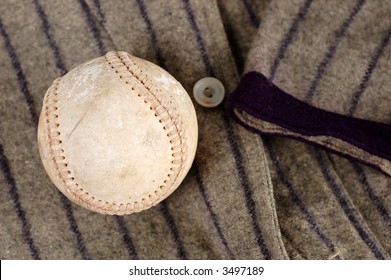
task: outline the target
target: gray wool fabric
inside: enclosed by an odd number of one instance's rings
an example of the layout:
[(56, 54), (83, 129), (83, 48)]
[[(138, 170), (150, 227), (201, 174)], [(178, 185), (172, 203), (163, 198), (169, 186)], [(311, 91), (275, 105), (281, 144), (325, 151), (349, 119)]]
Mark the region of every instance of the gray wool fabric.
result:
[[(0, 185), (0, 259), (390, 259), (391, 247), (391, 181), (388, 176), (374, 169), (297, 140), (253, 133), (234, 121), (223, 104), (215, 108), (204, 108), (196, 103), (191, 94), (193, 85), (201, 78), (212, 76), (223, 82), (228, 95), (239, 85), (243, 73), (258, 71), (268, 76), (271, 62), (301, 9), (310, 5), (302, 22), (275, 74), (274, 83), (293, 96), (303, 99), (303, 90), (309, 87), (326, 52), (335, 41), (335, 32), (353, 11), (357, 11), (344, 33), (360, 35), (338, 40), (332, 59), (311, 93), (311, 105), (328, 111), (344, 114), (349, 111), (348, 100), (356, 91), (372, 57), (388, 31), (390, 8), (384, 1), (281, 1), (264, 0), (260, 1), (130, 0), (19, 1), (3, 0), (0, 4)], [(37, 121), (45, 92), (53, 80), (85, 61), (104, 55), (111, 50), (120, 50), (156, 63), (172, 74), (190, 94), (196, 110), (199, 127), (199, 140), (196, 157), (190, 172), (177, 190), (157, 206), (139, 213), (123, 216), (102, 215), (85, 209), (66, 199), (53, 185), (40, 162), (36, 137)], [(353, 112), (354, 117), (385, 123), (390, 120), (389, 84), (390, 68), (390, 47), (388, 41), (367, 83), (365, 93)], [(254, 120), (253, 126), (268, 126), (261, 120)]]

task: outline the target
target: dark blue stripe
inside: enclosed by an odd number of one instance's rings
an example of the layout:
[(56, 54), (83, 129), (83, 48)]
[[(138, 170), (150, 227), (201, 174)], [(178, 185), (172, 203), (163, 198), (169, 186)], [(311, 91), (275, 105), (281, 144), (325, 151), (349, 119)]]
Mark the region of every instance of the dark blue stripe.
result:
[(312, 98), (319, 83), (322, 77), (325, 72), (328, 65), (334, 56), (338, 46), (341, 41), (345, 36), (347, 30), (353, 21), (355, 17), (361, 9), (366, 0), (358, 0), (356, 4), (349, 15), (344, 21), (342, 25), (336, 33), (335, 38), (333, 42), (330, 46), (322, 61), (318, 66), (315, 76), (307, 93), (305, 99), (309, 103), (311, 103)]
[(101, 7), (100, 1), (98, 0), (94, 0), (93, 2), (98, 12), (98, 14), (100, 18), (102, 24), (104, 25), (106, 21), (104, 12), (103, 11)]
[(125, 224), (124, 218), (121, 216), (114, 215), (115, 219), (118, 225), (119, 231), (125, 244), (129, 254), (134, 260), (138, 260), (139, 259), (138, 256), (136, 249), (130, 236), (128, 232), (128, 230)]
[(387, 226), (391, 228), (391, 217), (386, 208), (383, 204), (379, 198), (375, 193), (375, 192), (369, 183), (366, 175), (361, 167), (357, 164), (353, 162), (352, 161), (352, 165), (355, 171), (358, 176), (361, 183), (364, 189), (373, 203), (376, 207), (378, 211), (383, 218), (387, 225)]
[(144, 1), (142, 0), (136, 0), (138, 6), (140, 11), (140, 13), (147, 27), (148, 33), (150, 37), (151, 42), (156, 54), (157, 61), (160, 66), (165, 69), (167, 69), (165, 61), (162, 55), (162, 53), (157, 41), (157, 37), (154, 29), (153, 28), (147, 12), (145, 6)]
[(249, 4), (249, 0), (242, 0), (243, 3), (245, 7), (251, 22), (254, 27), (258, 28), (260, 24), (260, 22), (259, 18), (254, 11), (250, 3)]
[(330, 252), (335, 252), (335, 247), (331, 240), (325, 235), (303, 201), (288, 178), (285, 172), (282, 168), (277, 156), (272, 145), (272, 141), (266, 136), (262, 137), (265, 146), (269, 153), (275, 170), (280, 180), (287, 188), (292, 201), (297, 205), (305, 217), (311, 228), (316, 234), (321, 241), (326, 245)]
[[(265, 243), (258, 221), (255, 204), (250, 186), (245, 171), (242, 158), (236, 138), (233, 132), (232, 124), (228, 118), (227, 114), (223, 109), (223, 116), (225, 128), (227, 132), (228, 139), (235, 162), (236, 168), (241, 182), (241, 186), (244, 192), (246, 202), (246, 206), (252, 220), (252, 224), (258, 246), (266, 259), (271, 259), (271, 255)], [(193, 11), (188, 0), (183, 0), (184, 5), (188, 18), (189, 22), (194, 33), (195, 34), (200, 53), (203, 61), (206, 73), (210, 76), (214, 76), (214, 72), (208, 56), (202, 36), (195, 19)]]
[(196, 39), (203, 62), (204, 66), (206, 67), (206, 71), (209, 76), (214, 76), (214, 71), (211, 65), (202, 36), (199, 28), (196, 22), (194, 13), (190, 5), (189, 0), (183, 0), (185, 10), (187, 14), (188, 19), (192, 29), (196, 37)]
[[(34, 0), (35, 9), (42, 23), (42, 27), (48, 41), (56, 62), (56, 66), (60, 71), (61, 75), (64, 75), (67, 71), (59, 48), (55, 40), (46, 14), (38, 0)], [(73, 212), (72, 207), (69, 201), (62, 193), (58, 192), (60, 196), (60, 199), (66, 211), (66, 215), (68, 220), (70, 224), (70, 228), (76, 239), (76, 244), (79, 251), (83, 259), (90, 259), (90, 256), (86, 248), (81, 234), (75, 218)]]
[(235, 259), (234, 255), (229, 247), (221, 228), (216, 213), (215, 213), (207, 195), (205, 187), (199, 171), (198, 165), (196, 161), (194, 161), (193, 165), (193, 169), (195, 173), (197, 184), (205, 204), (207, 208), (212, 221), (224, 246), (228, 255), (230, 259)]
[(19, 197), (16, 185), (11, 173), (9, 166), (8, 161), (4, 153), (3, 147), (0, 143), (0, 167), (3, 174), (5, 178), (6, 184), (17, 214), (19, 219), (22, 224), (22, 234), (25, 240), (29, 247), (31, 255), (33, 259), (40, 259), (39, 250), (36, 246), (32, 237), (29, 223), (27, 219), (26, 214), (19, 200)]
[(0, 33), (3, 38), (5, 47), (11, 60), (14, 70), (18, 80), (19, 87), (24, 97), (28, 107), (33, 122), (36, 126), (38, 123), (38, 117), (35, 109), (34, 102), (33, 98), (28, 88), (28, 84), (24, 74), (19, 60), (16, 54), (15, 50), (13, 46), (2, 22), (0, 17)]
[(374, 53), (362, 80), (359, 86), (357, 91), (354, 94), (349, 112), (350, 117), (355, 111), (358, 104), (362, 96), (368, 85), (368, 83), (371, 77), (373, 72), (377, 65), (379, 60), (383, 53), (390, 40), (391, 36), (391, 27), (388, 31), (388, 32), (384, 38), (383, 39), (380, 46), (376, 49)]
[(98, 27), (92, 16), (91, 11), (85, 0), (79, 0), (80, 6), (81, 4), (82, 9), (87, 21), (87, 23), (96, 41), (99, 51), (101, 55), (105, 55), (106, 53), (106, 47), (103, 41)]
[(168, 209), (168, 207), (166, 202), (165, 200), (161, 202), (160, 202), (159, 206), (162, 213), (169, 227), (172, 237), (176, 244), (179, 255), (179, 257), (183, 260), (187, 260), (188, 258), (182, 241), (180, 237), (176, 226), (172, 216), (171, 215)]
[(58, 191), (59, 196), (62, 203), (66, 211), (66, 215), (70, 225), (70, 228), (76, 239), (76, 244), (77, 248), (81, 255), (83, 259), (87, 260), (91, 259), (87, 249), (84, 244), (82, 236), (73, 213), (72, 207), (70, 201), (63, 194)]
[(256, 206), (253, 198), (253, 194), (244, 169), (242, 157), (240, 153), (238, 144), (233, 132), (233, 128), (231, 123), (224, 112), (224, 122), (232, 152), (235, 161), (235, 165), (240, 179), (242, 190), (243, 188), (246, 204), (246, 206), (251, 218), (253, 228), (257, 243), (262, 253), (266, 259), (272, 259), (271, 254), (267, 247), (260, 227), (258, 223), (257, 212)]
[(53, 52), (55, 59), (56, 63), (56, 67), (60, 70), (60, 74), (63, 75), (67, 72), (65, 65), (58, 46), (56, 43), (52, 33), (51, 28), (46, 15), (41, 5), (38, 0), (33, 0), (34, 5), (35, 9), (41, 20), (43, 29), (49, 43), (49, 45)]
[(372, 239), (369, 235), (365, 228), (360, 222), (356, 211), (350, 204), (348, 200), (343, 193), (342, 189), (337, 183), (334, 178), (331, 174), (331, 171), (328, 165), (324, 156), (320, 150), (316, 148), (314, 148), (315, 157), (319, 165), (323, 175), (331, 187), (342, 208), (347, 216), (358, 232), (361, 237), (371, 250), (378, 259), (385, 259), (385, 257), (377, 245)]
[(275, 77), (277, 69), (278, 68), (281, 61), (284, 57), (289, 45), (292, 41), (294, 36), (297, 32), (300, 22), (304, 19), (313, 0), (307, 0), (304, 4), (300, 9), (298, 14), (294, 20), (288, 32), (285, 36), (281, 43), (276, 56), (270, 69), (270, 81), (273, 81)]

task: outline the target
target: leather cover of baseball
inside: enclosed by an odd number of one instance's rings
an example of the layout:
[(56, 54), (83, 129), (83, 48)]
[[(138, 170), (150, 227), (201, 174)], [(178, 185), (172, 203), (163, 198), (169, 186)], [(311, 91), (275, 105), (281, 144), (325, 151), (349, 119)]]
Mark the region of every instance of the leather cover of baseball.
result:
[(196, 114), (191, 100), (184, 88), (167, 72), (154, 64), (123, 52), (110, 52), (105, 55), (78, 66), (62, 77), (55, 80), (45, 95), (43, 107), (40, 117), (38, 131), (39, 152), (46, 171), (57, 188), (71, 200), (84, 207), (100, 213), (121, 215), (141, 211), (155, 205), (167, 197), (180, 185), (190, 168), (195, 156), (198, 133)]

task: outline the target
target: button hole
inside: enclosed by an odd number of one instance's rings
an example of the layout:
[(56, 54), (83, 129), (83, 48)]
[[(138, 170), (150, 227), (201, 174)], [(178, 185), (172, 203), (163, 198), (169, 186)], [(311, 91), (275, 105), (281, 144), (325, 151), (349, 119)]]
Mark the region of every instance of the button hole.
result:
[(214, 94), (213, 93), (213, 89), (212, 89), (208, 87), (207, 86), (204, 90), (204, 96), (206, 96), (208, 98), (212, 98)]

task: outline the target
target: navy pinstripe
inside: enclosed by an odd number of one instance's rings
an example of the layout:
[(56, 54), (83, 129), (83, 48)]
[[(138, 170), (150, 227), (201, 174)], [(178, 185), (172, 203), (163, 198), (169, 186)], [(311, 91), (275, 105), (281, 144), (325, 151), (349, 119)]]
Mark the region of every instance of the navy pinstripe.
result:
[(249, 0), (242, 0), (243, 3), (245, 7), (249, 17), (252, 24), (255, 28), (258, 28), (260, 24), (260, 20), (259, 18), (253, 9), (250, 3), (249, 4)]
[(24, 97), (30, 113), (32, 121), (34, 125), (38, 125), (38, 117), (37, 113), (35, 109), (34, 102), (33, 98), (28, 87), (28, 84), (23, 71), (19, 60), (17, 56), (14, 48), (6, 31), (1, 18), (0, 19), (0, 33), (3, 38), (5, 47), (11, 60), (15, 73), (17, 77), (19, 87)]
[(385, 36), (382, 40), (380, 45), (375, 51), (369, 63), (368, 67), (356, 92), (354, 93), (348, 115), (351, 116), (355, 111), (359, 102), (367, 87), (370, 79), (374, 70), (378, 64), (378, 62), (384, 51), (387, 45), (389, 44), (391, 36), (391, 26), (387, 33)]
[(223, 233), (216, 214), (213, 209), (208, 197), (207, 193), (198, 168), (198, 166), (195, 161), (193, 164), (193, 168), (195, 172), (196, 179), (198, 187), (208, 211), (212, 221), (215, 227), (228, 255), (230, 259), (235, 259), (235, 257), (231, 250), (225, 237)]
[(19, 196), (15, 182), (10, 170), (8, 162), (4, 152), (3, 146), (0, 143), (0, 168), (4, 176), (8, 190), (12, 200), (18, 217), (22, 225), (22, 234), (30, 250), (30, 253), (33, 259), (40, 259), (39, 248), (36, 246), (32, 236), (29, 223), (25, 212), (19, 200)]
[[(56, 63), (56, 67), (60, 70), (60, 74), (63, 75), (67, 72), (60, 50), (56, 42), (52, 33), (51, 28), (44, 10), (38, 0), (33, 0), (34, 5), (37, 13), (42, 23), (42, 27), (51, 49), (55, 58)], [(58, 191), (62, 204), (65, 209), (67, 218), (70, 224), (70, 228), (76, 239), (76, 244), (79, 251), (83, 259), (90, 259), (90, 256), (86, 248), (80, 231), (75, 218), (73, 212), (71, 204), (67, 198), (63, 194)]]
[(285, 54), (289, 46), (293, 39), (293, 38), (297, 32), (299, 25), (304, 19), (313, 1), (314, 0), (307, 0), (304, 4), (300, 9), (298, 14), (294, 20), (288, 32), (284, 37), (280, 45), (276, 56), (270, 69), (270, 78), (269, 76), (270, 81), (273, 81), (275, 77), (278, 68), (281, 61), (285, 56)]
[(115, 215), (114, 217), (118, 225), (119, 231), (123, 239), (124, 244), (125, 244), (127, 249), (130, 256), (135, 260), (139, 259), (136, 249), (130, 236), (126, 227), (124, 219), (120, 216)]
[(376, 207), (379, 213), (383, 218), (383, 219), (387, 225), (387, 226), (391, 228), (391, 217), (387, 209), (384, 205), (380, 199), (376, 194), (373, 188), (369, 183), (368, 179), (361, 166), (356, 163), (352, 162), (352, 165), (362, 185), (362, 186), (368, 195), (372, 202)]
[(340, 28), (336, 33), (333, 43), (329, 46), (328, 50), (323, 59), (317, 68), (315, 77), (311, 83), (310, 87), (306, 95), (305, 100), (309, 103), (311, 103), (312, 98), (319, 83), (325, 72), (327, 67), (334, 56), (339, 45), (342, 40), (345, 36), (348, 29), (366, 1), (367, 0), (357, 0), (356, 4), (349, 15), (344, 21)]

